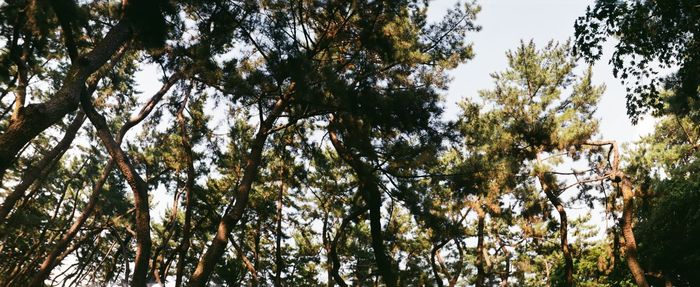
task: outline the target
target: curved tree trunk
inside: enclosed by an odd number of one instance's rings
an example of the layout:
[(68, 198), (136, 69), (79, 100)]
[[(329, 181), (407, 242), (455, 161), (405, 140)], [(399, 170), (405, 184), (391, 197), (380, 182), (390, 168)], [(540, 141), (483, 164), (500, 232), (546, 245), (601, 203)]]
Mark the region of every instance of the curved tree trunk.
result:
[(368, 206), (362, 206), (353, 212), (343, 219), (339, 228), (331, 243), (331, 245), (329, 253), (329, 257), (332, 263), (331, 273), (332, 277), (339, 286), (343, 287), (347, 287), (347, 284), (339, 273), (340, 267), (340, 260), (337, 253), (337, 246), (339, 241), (344, 235), (345, 230), (350, 223), (355, 220), (361, 215), (368, 211)]
[[(567, 214), (562, 202), (549, 188), (545, 187), (545, 193), (550, 202), (556, 209), (560, 217), (560, 245), (565, 262), (565, 285), (563, 286), (572, 287), (573, 285), (573, 271), (574, 267), (573, 262), (573, 258), (571, 252), (570, 246), (568, 242), (568, 223)], [(543, 186), (547, 186), (544, 183)]]
[(237, 254), (241, 259), (242, 260), (247, 271), (251, 273), (252, 281), (252, 285), (256, 285), (258, 283), (259, 279), (257, 272), (254, 265), (247, 257), (243, 252), (243, 251), (239, 245), (232, 239), (234, 238), (229, 238), (233, 247)]
[(447, 243), (450, 241), (444, 241), (436, 245), (434, 245), (431, 251), (431, 255), (430, 259), (431, 267), (436, 284), (439, 287), (443, 287), (444, 285), (443, 281), (439, 273), (439, 267), (437, 263), (436, 262), (436, 258), (437, 254), (442, 247)]
[[(556, 177), (551, 174), (546, 174), (543, 170), (535, 174), (549, 202), (554, 206), (558, 213), (560, 218), (560, 246), (565, 263), (564, 286), (569, 287), (573, 287), (573, 273), (574, 269), (573, 260), (569, 243), (568, 242), (568, 220), (565, 208), (561, 200), (558, 196), (559, 188)], [(537, 164), (541, 163), (539, 152), (537, 155)]]
[(615, 141), (590, 141), (585, 144), (596, 146), (610, 145), (611, 150), (613, 157), (611, 164), (611, 172), (606, 176), (612, 181), (618, 183), (622, 193), (623, 199), (623, 212), (620, 221), (622, 234), (625, 241), (625, 256), (629, 270), (632, 274), (636, 284), (641, 287), (648, 287), (649, 285), (646, 279), (644, 270), (638, 260), (637, 255), (637, 248), (632, 226), (632, 222), (634, 217), (634, 210), (633, 203), (634, 193), (630, 179), (620, 170), (619, 166), (621, 158), (617, 142)]
[(231, 231), (241, 218), (247, 206), (250, 191), (253, 183), (256, 179), (261, 162), (262, 153), (265, 142), (271, 130), (274, 123), (286, 107), (292, 95), (287, 93), (275, 102), (270, 113), (266, 119), (260, 123), (260, 127), (251, 144), (251, 149), (247, 157), (244, 172), (236, 194), (235, 203), (230, 211), (223, 215), (218, 225), (217, 231), (209, 246), (200, 259), (188, 283), (188, 286), (205, 286), (217, 263), (224, 253), (228, 242), (228, 237)]
[(644, 270), (638, 260), (637, 255), (637, 247), (632, 225), (632, 221), (634, 216), (633, 205), (633, 200), (634, 194), (631, 183), (624, 175), (617, 175), (621, 177), (620, 187), (622, 191), (623, 199), (623, 211), (621, 221), (621, 227), (625, 243), (625, 257), (629, 268), (637, 285), (641, 287), (648, 287), (649, 285), (646, 279)]
[(113, 166), (113, 160), (110, 160), (103, 169), (103, 171), (100, 177), (94, 186), (88, 201), (81, 214), (59, 241), (54, 246), (41, 264), (38, 272), (34, 276), (29, 286), (43, 286), (43, 283), (49, 276), (54, 267), (60, 262), (59, 257), (70, 244), (80, 230), (82, 226), (92, 214), (96, 205), (99, 193), (104, 185)]
[(132, 164), (128, 156), (114, 139), (107, 125), (105, 118), (96, 111), (86, 93), (81, 96), (82, 107), (87, 116), (96, 128), (98, 136), (121, 172), (124, 176), (133, 193), (134, 199), (136, 223), (136, 236), (137, 246), (133, 277), (132, 282), (132, 286), (146, 286), (151, 248), (152, 243), (150, 233), (150, 209), (148, 201), (148, 188), (147, 184), (138, 174)]
[(193, 192), (195, 181), (195, 174), (192, 149), (187, 131), (186, 120), (184, 116), (184, 111), (187, 103), (188, 97), (185, 97), (177, 116), (180, 127), (180, 133), (181, 141), (187, 166), (187, 178), (185, 184), (185, 194), (184, 201), (185, 215), (183, 227), (183, 234), (179, 248), (179, 253), (176, 268), (176, 279), (175, 286), (177, 287), (181, 286), (187, 255), (190, 245), (191, 229), (192, 207), (191, 205), (194, 200), (194, 196)]
[[(55, 266), (62, 261), (58, 256), (66, 249), (90, 216), (91, 216), (98, 201), (99, 195), (114, 165), (115, 161), (112, 157), (104, 167), (100, 177), (93, 187), (90, 197), (80, 216), (63, 236), (54, 246), (42, 263), (37, 273), (32, 280), (31, 286), (40, 286), (48, 277)], [(120, 130), (116, 140), (116, 146), (118, 147), (126, 133), (148, 116), (155, 106), (165, 94), (180, 78), (180, 74), (176, 74), (171, 77), (157, 93), (153, 95), (140, 112), (125, 123)]]

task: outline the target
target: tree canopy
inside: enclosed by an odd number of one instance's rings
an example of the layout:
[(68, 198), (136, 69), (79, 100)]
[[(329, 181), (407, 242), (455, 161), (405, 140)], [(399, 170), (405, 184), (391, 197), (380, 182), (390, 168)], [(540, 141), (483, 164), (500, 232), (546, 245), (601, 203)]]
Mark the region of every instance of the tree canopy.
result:
[[(575, 22), (575, 41), (538, 45), (526, 39), (505, 53), (506, 69), (491, 72), (492, 87), (461, 98), (457, 120), (445, 120), (445, 95), (457, 66), (471, 67), (473, 34), (480, 32), (478, 2), (455, 3), (439, 20), (428, 18), (431, 1), (167, 1), (46, 1), (24, 0), (0, 3), (0, 286), (166, 285), (173, 286), (691, 286), (700, 284), (694, 269), (700, 262), (700, 251), (692, 244), (700, 238), (698, 150), (700, 143), (696, 42), (698, 5), (693, 1), (597, 1)], [(603, 41), (617, 40), (610, 65), (628, 88), (627, 112), (634, 120), (650, 109), (658, 119), (654, 132), (627, 146), (602, 137), (595, 113), (606, 84), (594, 82), (591, 63), (600, 59)], [(662, 76), (651, 66), (674, 71)]]

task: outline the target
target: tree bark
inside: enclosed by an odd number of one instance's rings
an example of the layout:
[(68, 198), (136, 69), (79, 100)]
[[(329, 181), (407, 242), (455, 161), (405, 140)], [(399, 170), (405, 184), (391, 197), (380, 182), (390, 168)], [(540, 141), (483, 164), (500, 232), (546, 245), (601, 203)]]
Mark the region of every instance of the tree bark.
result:
[(124, 176), (133, 193), (134, 199), (136, 223), (136, 236), (137, 246), (133, 277), (132, 282), (132, 286), (146, 286), (148, 271), (148, 267), (151, 250), (150, 221), (148, 198), (148, 187), (145, 181), (139, 176), (127, 155), (115, 140), (108, 128), (105, 118), (96, 111), (86, 93), (82, 93), (81, 100), (82, 106), (87, 116), (96, 128), (98, 136), (121, 172)]
[(339, 286), (343, 287), (347, 287), (347, 284), (339, 273), (340, 267), (340, 261), (337, 252), (337, 246), (339, 241), (344, 235), (345, 230), (350, 223), (355, 220), (361, 215), (368, 211), (368, 206), (362, 206), (353, 212), (343, 219), (339, 228), (331, 243), (331, 246), (329, 254), (330, 259), (332, 262), (331, 274), (333, 278)]
[(239, 185), (234, 204), (231, 210), (222, 217), (218, 225), (217, 231), (209, 246), (200, 259), (188, 283), (188, 286), (205, 286), (215, 266), (222, 256), (228, 243), (228, 236), (233, 228), (241, 218), (247, 206), (250, 191), (253, 183), (256, 179), (261, 162), (262, 153), (265, 142), (274, 123), (286, 107), (291, 98), (291, 94), (284, 95), (275, 102), (270, 113), (266, 119), (260, 123), (260, 127), (251, 144), (251, 149), (248, 155), (242, 179)]
[[(554, 175), (544, 173), (541, 171), (536, 175), (545, 194), (550, 203), (554, 206), (558, 213), (560, 218), (560, 246), (565, 263), (565, 273), (564, 277), (565, 279), (564, 286), (569, 287), (573, 287), (573, 273), (574, 269), (573, 260), (570, 247), (568, 243), (568, 220), (565, 208), (561, 200), (556, 193), (560, 192), (559, 191)], [(537, 155), (537, 164), (541, 163), (539, 152)]]
[[(573, 285), (573, 269), (574, 269), (572, 256), (570, 246), (568, 243), (568, 223), (567, 214), (562, 202), (549, 188), (545, 187), (545, 193), (550, 202), (556, 209), (560, 217), (560, 243), (562, 252), (565, 262), (565, 285), (563, 286), (572, 287)], [(544, 182), (542, 186), (547, 186)]]
[(637, 247), (635, 237), (633, 232), (632, 223), (634, 215), (633, 206), (633, 200), (634, 194), (630, 180), (624, 175), (624, 174), (620, 173), (617, 175), (621, 177), (620, 187), (622, 191), (623, 199), (623, 211), (621, 221), (621, 227), (625, 244), (625, 257), (629, 268), (637, 285), (641, 287), (648, 287), (649, 285), (645, 277), (645, 272), (637, 258)]
[(178, 112), (177, 118), (180, 126), (180, 131), (181, 143), (183, 148), (185, 161), (187, 165), (187, 178), (185, 184), (185, 194), (184, 201), (185, 215), (183, 227), (183, 234), (179, 248), (179, 253), (176, 268), (176, 281), (175, 286), (177, 287), (181, 286), (188, 251), (190, 246), (191, 228), (192, 208), (191, 204), (194, 199), (194, 195), (193, 191), (196, 177), (194, 167), (192, 148), (189, 139), (184, 112), (187, 103), (188, 97), (187, 95)]
[(443, 246), (450, 241), (444, 241), (438, 245), (434, 245), (431, 251), (431, 255), (430, 259), (431, 267), (435, 281), (438, 287), (443, 287), (444, 285), (443, 281), (439, 273), (438, 265), (436, 262), (436, 257), (439, 250)]
[(283, 268), (283, 262), (281, 246), (281, 242), (284, 235), (282, 231), (282, 216), (283, 198), (287, 188), (284, 179), (286, 172), (282, 171), (281, 174), (280, 188), (279, 188), (277, 201), (276, 206), (276, 228), (275, 235), (276, 239), (275, 254), (275, 275), (274, 284), (276, 287), (280, 287), (282, 284), (281, 279), (281, 275)]
[(38, 272), (34, 276), (30, 285), (31, 286), (43, 286), (43, 282), (47, 279), (53, 269), (60, 261), (59, 256), (70, 244), (80, 230), (82, 226), (92, 214), (98, 199), (99, 192), (106, 181), (113, 165), (113, 161), (111, 159), (103, 169), (103, 172), (93, 188), (93, 189), (88, 201), (81, 214), (78, 218), (58, 242), (54, 246), (41, 264)]
[[(59, 256), (71, 242), (87, 220), (91, 216), (98, 201), (100, 192), (109, 175), (114, 165), (115, 160), (111, 158), (104, 167), (100, 177), (93, 187), (88, 202), (84, 208), (82, 213), (60, 240), (56, 243), (43, 262), (32, 280), (31, 286), (41, 286), (56, 265), (60, 262)], [(147, 117), (154, 108), (156, 104), (162, 97), (180, 78), (180, 74), (176, 74), (171, 77), (157, 93), (153, 95), (150, 99), (137, 115), (132, 116), (122, 127), (119, 132), (116, 141), (116, 147), (120, 145), (123, 138), (128, 131)]]
[(232, 238), (230, 241), (236, 252), (243, 262), (246, 269), (251, 273), (252, 281), (253, 285), (257, 284), (258, 280), (259, 280), (256, 269), (255, 268), (253, 264), (247, 257), (243, 252), (243, 251), (239, 245), (235, 243), (235, 242)]
[[(434, 258), (437, 258), (440, 267), (445, 276), (448, 280), (448, 286), (453, 287), (455, 286), (459, 277), (461, 273), (461, 270), (463, 266), (463, 250), (461, 244), (458, 240), (454, 240), (456, 245), (458, 249), (460, 259), (455, 267), (456, 272), (454, 275), (450, 273), (444, 260), (440, 252), (439, 248), (434, 250), (431, 260), (433, 261), (432, 264), (434, 264)], [(442, 280), (439, 280), (439, 286), (442, 286)]]
[(32, 104), (19, 108), (4, 133), (0, 135), (0, 180), (4, 174), (5, 170), (12, 165), (18, 152), (31, 140), (47, 128), (51, 126), (78, 107), (81, 92), (88, 78), (109, 60), (114, 53), (132, 37), (132, 29), (126, 19), (122, 19), (110, 30), (94, 49), (85, 55), (75, 64), (70, 68), (62, 85), (52, 98), (44, 103)]
[(606, 176), (612, 181), (618, 183), (623, 196), (623, 212), (620, 221), (622, 234), (625, 241), (625, 256), (629, 270), (632, 274), (636, 284), (641, 287), (648, 287), (649, 285), (646, 279), (644, 270), (638, 260), (637, 255), (637, 249), (635, 237), (633, 232), (632, 223), (634, 216), (634, 209), (633, 204), (634, 193), (630, 179), (619, 169), (620, 158), (621, 158), (618, 146), (616, 141), (589, 141), (585, 144), (596, 146), (610, 145), (611, 151), (613, 158), (611, 165), (611, 172)]

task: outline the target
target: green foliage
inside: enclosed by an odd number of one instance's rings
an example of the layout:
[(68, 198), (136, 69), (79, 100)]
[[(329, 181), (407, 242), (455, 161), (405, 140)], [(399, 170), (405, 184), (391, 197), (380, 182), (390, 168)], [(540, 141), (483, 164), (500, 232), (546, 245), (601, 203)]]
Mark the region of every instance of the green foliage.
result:
[(697, 176), (697, 167), (686, 170), (694, 175), (686, 179), (671, 179), (660, 182), (655, 188), (658, 198), (641, 216), (638, 232), (640, 242), (640, 254), (650, 270), (657, 270), (670, 278), (678, 286), (693, 286), (699, 283), (700, 279), (692, 266), (700, 265), (700, 254), (692, 244), (700, 238), (700, 228), (698, 224), (700, 196), (698, 192), (700, 186)]
[[(460, 118), (454, 122), (443, 121), (444, 94), (450, 83), (449, 71), (475, 57), (468, 35), (481, 29), (475, 22), (480, 8), (473, 2), (455, 4), (439, 21), (428, 22), (429, 1), (137, 1), (112, 2), (63, 0), (59, 1), (7, 1), (0, 8), (0, 136), (17, 124), (47, 116), (56, 109), (52, 102), (62, 90), (90, 98), (125, 154), (119, 170), (104, 170), (110, 158), (90, 123), (60, 147), (74, 120), (83, 114), (74, 107), (28, 142), (1, 178), (0, 199), (18, 196), (0, 220), (0, 285), (27, 285), (43, 270), (49, 270), (45, 285), (113, 285), (133, 283), (134, 279), (171, 284), (180, 274), (183, 284), (189, 283), (219, 230), (235, 210), (242, 214), (226, 235), (224, 251), (205, 282), (230, 286), (389, 286), (392, 274), (400, 286), (464, 286), (483, 282), (483, 286), (558, 286), (565, 283), (566, 267), (559, 237), (562, 226), (568, 228), (577, 286), (632, 286), (617, 225), (601, 237), (590, 216), (571, 218), (564, 226), (557, 208), (566, 211), (581, 202), (593, 207), (597, 200), (606, 204), (605, 220), (618, 219), (621, 208), (615, 191), (596, 196), (592, 185), (578, 185), (579, 193), (571, 199), (562, 195), (569, 183), (553, 171), (564, 162), (589, 160), (591, 169), (585, 174), (599, 176), (610, 170), (604, 147), (588, 148), (588, 141), (597, 136), (598, 120), (592, 117), (605, 86), (593, 84), (591, 67), (578, 67), (569, 43), (550, 43), (538, 49), (531, 40), (506, 53), (507, 69), (492, 74), (494, 88), (462, 100)], [(616, 60), (635, 54), (652, 59), (630, 68), (621, 60), (612, 61), (620, 75), (632, 75), (655, 59), (665, 65), (678, 60), (681, 68), (658, 98), (674, 116), (660, 120), (655, 133), (641, 140), (625, 159), (625, 171), (636, 185), (636, 219), (640, 259), (648, 271), (662, 274), (679, 286), (693, 286), (698, 281), (691, 267), (700, 264), (693, 243), (698, 236), (697, 119), (692, 95), (683, 90), (692, 84), (693, 42), (684, 36), (662, 45), (672, 32), (695, 33), (687, 29), (697, 10), (677, 13), (690, 2), (639, 1), (632, 3), (599, 1), (577, 25), (577, 51), (595, 60), (594, 50), (608, 34), (622, 37)], [(150, 217), (145, 233), (137, 223), (134, 194), (123, 165), (130, 165), (147, 187)], [(144, 234), (152, 241), (146, 278), (134, 277), (132, 267)], [(87, 55), (109, 57), (102, 67), (79, 82), (76, 75), (91, 59)], [(15, 110), (12, 103), (25, 91), (28, 97)], [(614, 16), (603, 33), (595, 24)], [(126, 40), (110, 43), (123, 27)], [(53, 254), (57, 255), (53, 266), (41, 266)], [(663, 15), (643, 24), (641, 16)], [(143, 80), (140, 71), (156, 72)], [(24, 185), (29, 187), (19, 195), (13, 193)], [(106, 183), (98, 189), (102, 173)], [(24, 113), (37, 107), (41, 113)]]
[[(650, 110), (663, 114), (668, 112), (683, 115), (690, 114), (697, 118), (698, 104), (698, 63), (700, 52), (697, 41), (700, 31), (696, 24), (700, 11), (695, 0), (668, 1), (612, 1), (600, 0), (586, 10), (586, 14), (578, 19), (575, 26), (576, 44), (577, 53), (590, 61), (598, 60), (602, 57), (603, 43), (613, 37), (617, 38), (615, 49), (610, 61), (613, 66), (615, 75), (627, 86), (627, 112), (635, 122), (641, 115)], [(665, 89), (671, 89), (676, 92), (672, 98), (664, 98), (659, 95)], [(664, 69), (673, 69), (674, 73), (670, 76), (658, 75)]]

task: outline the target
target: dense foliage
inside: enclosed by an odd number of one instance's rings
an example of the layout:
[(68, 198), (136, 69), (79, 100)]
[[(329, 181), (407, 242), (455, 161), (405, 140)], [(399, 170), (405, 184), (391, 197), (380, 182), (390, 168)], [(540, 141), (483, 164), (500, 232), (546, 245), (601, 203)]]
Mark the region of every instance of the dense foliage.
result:
[[(506, 53), (507, 69), (492, 72), (493, 87), (462, 99), (457, 121), (443, 120), (444, 94), (450, 83), (449, 72), (475, 57), (469, 37), (478, 32), (478, 3), (457, 3), (436, 21), (428, 20), (429, 1), (166, 1), (127, 0), (119, 2), (18, 0), (0, 3), (0, 222), (0, 286), (186, 285), (194, 286), (697, 286), (700, 282), (694, 268), (700, 264), (700, 250), (693, 245), (700, 237), (700, 150), (700, 107), (697, 103), (697, 6), (694, 1), (598, 1), (576, 23), (576, 41), (541, 46), (525, 41)], [(605, 84), (592, 82), (592, 69), (578, 60), (598, 61), (601, 43), (612, 37), (619, 38), (612, 64), (628, 89), (628, 112), (634, 117), (651, 108), (659, 118), (655, 132), (626, 147), (601, 137), (594, 114)], [(676, 69), (662, 78), (646, 73), (652, 63)]]

